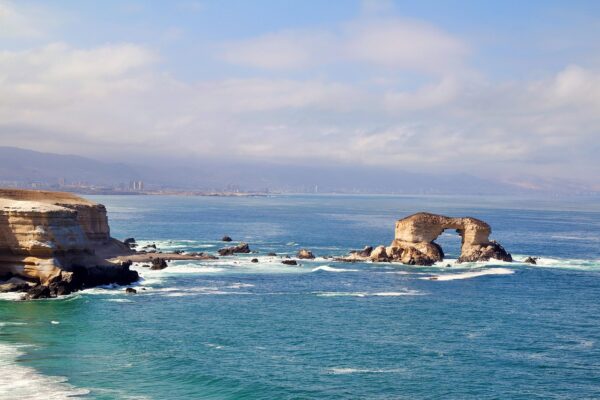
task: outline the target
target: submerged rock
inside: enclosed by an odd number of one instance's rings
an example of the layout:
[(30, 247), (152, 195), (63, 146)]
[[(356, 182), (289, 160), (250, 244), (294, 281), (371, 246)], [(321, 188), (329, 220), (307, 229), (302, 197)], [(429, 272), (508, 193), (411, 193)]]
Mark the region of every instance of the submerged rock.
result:
[(137, 292), (137, 290), (133, 288), (129, 287), (128, 286), (125, 290), (125, 293), (130, 294), (136, 294)]
[(310, 251), (306, 249), (302, 249), (297, 252), (297, 258), (302, 259), (313, 259), (315, 258), (314, 254)]
[(267, 256), (273, 257), (277, 256), (277, 254), (273, 252), (269, 252), (271, 253), (267, 253)]
[(522, 262), (536, 265), (537, 263), (538, 257), (528, 257)]
[(231, 242), (232, 240), (233, 239), (229, 236), (226, 235), (222, 237), (221, 241), (226, 242)]
[(252, 261), (250, 262), (254, 263), (258, 263), (260, 261), (256, 258), (254, 258), (250, 260)]
[(296, 260), (292, 260), (284, 259), (286, 260), (282, 260), (281, 263), (287, 265), (298, 265), (297, 261)]
[(246, 254), (251, 252), (248, 244), (246, 243), (239, 243), (241, 244), (235, 246), (224, 248), (218, 250), (219, 255), (223, 256), (232, 255), (238, 253), (246, 253)]

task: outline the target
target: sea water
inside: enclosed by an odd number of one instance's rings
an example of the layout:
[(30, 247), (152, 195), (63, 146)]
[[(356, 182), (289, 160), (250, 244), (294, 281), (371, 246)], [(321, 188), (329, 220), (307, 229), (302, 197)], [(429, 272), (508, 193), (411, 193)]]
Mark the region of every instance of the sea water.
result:
[[(214, 252), (225, 244), (218, 240), (226, 233), (259, 253), (199, 262), (177, 261), (161, 272), (134, 265), (143, 277), (136, 295), (126, 295), (122, 287), (95, 288), (57, 299), (21, 302), (7, 295), (0, 302), (0, 399), (433, 399), (600, 399), (600, 207), (594, 199), (548, 199), (503, 197), (335, 196), (316, 195), (255, 197), (95, 196), (90, 198), (107, 206), (113, 236), (123, 239), (133, 235), (141, 245), (155, 243), (159, 249)], [(519, 261), (530, 255), (541, 257), (537, 265), (497, 262), (456, 264), (461, 241), (456, 233), (447, 231), (438, 239), (449, 259), (432, 267), (414, 267), (391, 263), (340, 263), (327, 258), (369, 245), (388, 244), (393, 238), (394, 220), (418, 211), (482, 218), (493, 226), (493, 236)], [(318, 257), (293, 267), (265, 254), (293, 255), (301, 248), (311, 249)]]

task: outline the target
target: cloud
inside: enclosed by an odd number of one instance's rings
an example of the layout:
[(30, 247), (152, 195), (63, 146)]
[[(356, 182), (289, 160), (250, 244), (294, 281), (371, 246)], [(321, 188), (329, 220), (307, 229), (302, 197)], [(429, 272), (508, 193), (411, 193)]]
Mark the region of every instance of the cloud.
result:
[(424, 22), (398, 18), (366, 17), (342, 25), (330, 30), (291, 30), (272, 33), (253, 38), (230, 42), (220, 47), (219, 55), (221, 59), (229, 63), (264, 69), (296, 69), (321, 66), (329, 64), (362, 63), (383, 68), (406, 70), (438, 74), (460, 68), (468, 52), (468, 46), (458, 38)]
[(28, 51), (0, 53), (0, 143), (100, 156), (134, 154), (183, 154), (198, 157), (227, 157), (300, 163), (311, 162), (381, 165), (419, 171), (467, 171), (478, 174), (518, 175), (523, 173), (567, 175), (599, 173), (592, 143), (597, 143), (600, 126), (597, 115), (600, 98), (600, 72), (571, 65), (551, 77), (531, 82), (492, 83), (479, 79), (444, 77), (408, 91), (315, 79), (306, 80), (254, 78), (188, 82), (181, 81), (157, 69), (155, 52), (132, 44), (116, 44), (87, 49), (76, 49), (63, 44), (54, 44)]
[(18, 8), (11, 2), (0, 0), (0, 38), (33, 37), (41, 35), (41, 31), (40, 28), (42, 19), (39, 10), (32, 9)]

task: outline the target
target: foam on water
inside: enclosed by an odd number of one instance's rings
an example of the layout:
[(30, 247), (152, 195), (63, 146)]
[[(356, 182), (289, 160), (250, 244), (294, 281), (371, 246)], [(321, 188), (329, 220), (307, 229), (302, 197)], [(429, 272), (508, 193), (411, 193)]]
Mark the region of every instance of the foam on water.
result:
[(356, 368), (352, 368), (334, 367), (326, 370), (327, 373), (336, 375), (357, 374), (361, 374), (384, 373), (396, 373), (403, 372), (406, 370), (401, 368), (385, 369), (378, 369)]
[(459, 280), (464, 279), (469, 279), (489, 275), (503, 275), (512, 274), (516, 271), (506, 268), (491, 268), (475, 271), (471, 271), (458, 273), (452, 274), (454, 273), (436, 275), (428, 277), (419, 278), (424, 280), (441, 281)]
[(390, 297), (411, 296), (415, 296), (424, 295), (424, 293), (416, 290), (407, 290), (399, 292), (315, 292), (314, 294), (320, 297)]
[(79, 398), (88, 394), (89, 390), (75, 387), (67, 382), (67, 378), (58, 376), (49, 376), (41, 374), (33, 368), (24, 366), (22, 362), (17, 362), (18, 358), (24, 354), (22, 350), (26, 346), (12, 345), (4, 343), (0, 343), (0, 398), (5, 399), (36, 400), (58, 400)]
[(358, 272), (361, 271), (357, 269), (353, 269), (335, 268), (327, 265), (323, 265), (312, 269), (312, 272), (317, 272), (321, 271), (328, 272)]

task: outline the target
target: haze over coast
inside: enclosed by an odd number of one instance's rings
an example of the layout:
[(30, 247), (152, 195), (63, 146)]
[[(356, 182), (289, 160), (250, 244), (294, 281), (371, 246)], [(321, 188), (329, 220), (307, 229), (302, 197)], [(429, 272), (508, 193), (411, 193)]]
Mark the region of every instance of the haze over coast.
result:
[[(2, 181), (53, 184), (63, 181), (113, 186), (140, 180), (153, 187), (201, 190), (373, 193), (501, 193), (588, 194), (600, 191), (598, 153), (600, 86), (598, 3), (592, 1), (503, 3), (402, 2), (369, 0), (328, 3), (237, 1), (231, 6), (212, 1), (138, 2), (105, 1), (100, 8), (89, 2), (74, 3), (1, 0), (0, 9), (0, 146), (12, 147), (0, 150)], [(15, 148), (58, 154), (63, 158), (24, 152)]]

